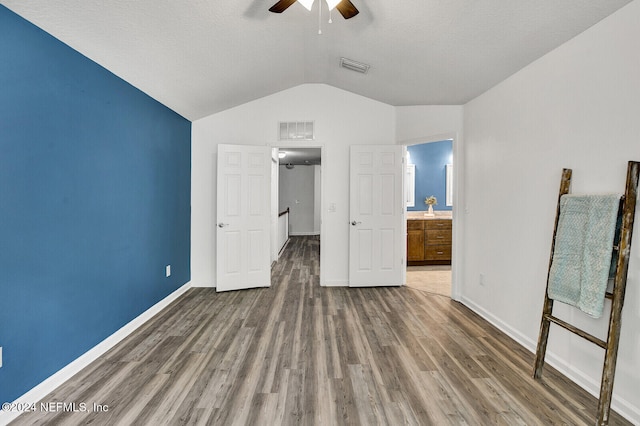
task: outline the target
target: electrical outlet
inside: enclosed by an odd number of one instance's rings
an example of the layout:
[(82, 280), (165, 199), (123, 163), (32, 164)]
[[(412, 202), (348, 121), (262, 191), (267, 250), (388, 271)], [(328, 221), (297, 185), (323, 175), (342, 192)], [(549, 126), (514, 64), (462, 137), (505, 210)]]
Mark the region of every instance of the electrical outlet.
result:
[(166, 265), (165, 270), (166, 277), (170, 277), (171, 273), (171, 265)]
[(480, 286), (484, 286), (485, 284), (485, 279), (484, 274), (480, 274), (479, 277), (479, 284)]

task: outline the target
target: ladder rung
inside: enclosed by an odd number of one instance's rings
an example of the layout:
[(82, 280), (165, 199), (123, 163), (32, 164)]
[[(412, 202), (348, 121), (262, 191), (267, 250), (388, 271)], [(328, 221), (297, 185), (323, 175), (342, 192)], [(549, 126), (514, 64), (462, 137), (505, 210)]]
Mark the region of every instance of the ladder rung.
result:
[(545, 315), (544, 318), (562, 327), (599, 346), (604, 349), (606, 349), (606, 342), (570, 324), (558, 318), (551, 315)]

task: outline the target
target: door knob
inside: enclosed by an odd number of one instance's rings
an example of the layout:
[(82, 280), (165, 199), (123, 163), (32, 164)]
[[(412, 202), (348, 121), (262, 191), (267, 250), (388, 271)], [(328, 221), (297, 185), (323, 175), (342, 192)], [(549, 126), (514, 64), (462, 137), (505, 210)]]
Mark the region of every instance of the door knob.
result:
[(230, 224), (222, 223), (222, 222), (217, 225), (220, 229), (221, 228), (228, 226)]
[(354, 221), (351, 222), (351, 225), (354, 226), (355, 226), (362, 223), (363, 222), (358, 221), (358, 222), (354, 220)]

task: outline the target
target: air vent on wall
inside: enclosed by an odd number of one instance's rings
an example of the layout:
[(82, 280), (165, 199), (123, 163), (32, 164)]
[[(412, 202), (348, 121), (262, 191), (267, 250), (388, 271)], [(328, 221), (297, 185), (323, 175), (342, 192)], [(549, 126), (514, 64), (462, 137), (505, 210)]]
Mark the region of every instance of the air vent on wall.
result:
[(352, 60), (347, 58), (342, 57), (340, 60), (340, 66), (346, 69), (361, 73), (366, 74), (370, 67), (370, 65)]
[(279, 122), (279, 140), (314, 140), (314, 121), (306, 121), (304, 122)]

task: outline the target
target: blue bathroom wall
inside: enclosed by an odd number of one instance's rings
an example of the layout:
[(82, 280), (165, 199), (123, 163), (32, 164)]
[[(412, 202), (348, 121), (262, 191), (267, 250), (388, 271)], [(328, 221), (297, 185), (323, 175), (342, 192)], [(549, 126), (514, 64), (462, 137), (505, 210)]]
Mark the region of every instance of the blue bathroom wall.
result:
[[(15, 400), (190, 280), (190, 213), (191, 123), (119, 78), (0, 5), (0, 344), (3, 348), (3, 365), (0, 369), (0, 403)], [(165, 277), (165, 266), (171, 264), (171, 277)]]
[(452, 206), (446, 206), (446, 164), (452, 164), (452, 140), (444, 140), (446, 141), (435, 142), (408, 146), (407, 148), (410, 158), (410, 163), (415, 164), (415, 206), (406, 208), (410, 211), (424, 211), (428, 209), (427, 205), (424, 202), (426, 198), (432, 195), (436, 197), (438, 204), (434, 206), (434, 210), (452, 210)]

